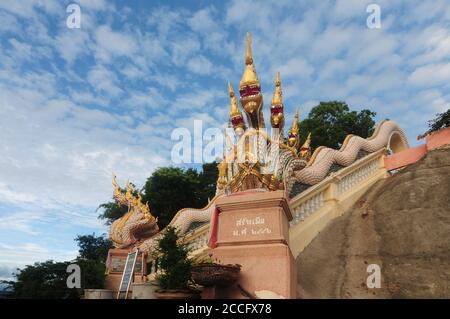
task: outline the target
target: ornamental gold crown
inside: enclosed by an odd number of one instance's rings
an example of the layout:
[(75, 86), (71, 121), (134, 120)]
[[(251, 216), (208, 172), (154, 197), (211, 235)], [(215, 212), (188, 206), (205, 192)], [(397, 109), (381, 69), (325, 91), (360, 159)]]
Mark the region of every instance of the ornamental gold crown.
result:
[(293, 161), (298, 161), (299, 166), (305, 166), (311, 155), (311, 133), (301, 147), (298, 122), (299, 118), (299, 111), (295, 113), (293, 123), (286, 138), (284, 134), (285, 115), (280, 71), (275, 74), (275, 86), (270, 108), (271, 136), (268, 136), (264, 121), (263, 111), (263, 96), (261, 90), (261, 85), (257, 75), (252, 53), (250, 32), (246, 34), (246, 45), (245, 68), (239, 84), (239, 104), (232, 84), (228, 81), (228, 91), (230, 99), (229, 127), (233, 129), (236, 143), (232, 142), (230, 137), (225, 133), (226, 145), (222, 161), (218, 164), (219, 174), (217, 185), (217, 193), (229, 193), (258, 188), (269, 190), (284, 189), (283, 176), (283, 165)]

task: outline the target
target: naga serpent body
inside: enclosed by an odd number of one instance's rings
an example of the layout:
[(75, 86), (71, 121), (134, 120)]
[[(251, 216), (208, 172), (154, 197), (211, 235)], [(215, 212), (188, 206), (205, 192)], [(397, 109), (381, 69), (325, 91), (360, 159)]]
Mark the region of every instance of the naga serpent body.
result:
[[(311, 156), (311, 133), (302, 146), (300, 143), (299, 132), (298, 110), (295, 114), (293, 123), (285, 139), (283, 130), (285, 122), (280, 73), (276, 74), (275, 89), (270, 108), (272, 133), (278, 132), (273, 139), (264, 133), (263, 100), (260, 84), (253, 61), (250, 35), (247, 33), (246, 58), (246, 66), (239, 87), (240, 102), (247, 119), (246, 123), (232, 86), (229, 82), (228, 87), (230, 99), (230, 113), (229, 122), (237, 138), (237, 144), (233, 146), (226, 135), (227, 145), (222, 162), (218, 165), (219, 173), (216, 190), (216, 195), (204, 209), (185, 208), (179, 211), (168, 225), (177, 228), (181, 235), (185, 234), (193, 223), (209, 223), (215, 210), (215, 202), (218, 197), (232, 193), (255, 189), (263, 191), (284, 190), (288, 198), (295, 184), (313, 185), (322, 181), (329, 173), (333, 165), (344, 167), (354, 164), (362, 150), (366, 155), (388, 147), (395, 151), (402, 150), (408, 147), (407, 139), (402, 129), (394, 121), (386, 120), (379, 123), (370, 137), (364, 138), (348, 134), (339, 150), (323, 147), (317, 148)], [(159, 236), (156, 220), (150, 213), (147, 205), (142, 204), (140, 197), (132, 196), (132, 189), (128, 184), (126, 195), (122, 194), (114, 180), (116, 201), (123, 205), (128, 205), (129, 211), (126, 215), (113, 223), (110, 230), (110, 237), (117, 246), (135, 244), (142, 252), (151, 250)], [(247, 140), (253, 137), (257, 138), (255, 151)]]

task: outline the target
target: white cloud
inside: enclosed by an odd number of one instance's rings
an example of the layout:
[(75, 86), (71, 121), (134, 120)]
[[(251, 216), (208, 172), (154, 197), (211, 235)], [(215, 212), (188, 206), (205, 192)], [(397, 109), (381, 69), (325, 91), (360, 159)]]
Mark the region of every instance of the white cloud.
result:
[[(102, 0), (82, 1), (82, 30), (69, 30), (64, 27), (65, 7), (58, 2), (0, 1), (0, 16), (4, 45), (0, 47), (0, 125), (2, 132), (0, 143), (0, 205), (12, 205), (0, 211), (0, 226), (3, 234), (10, 229), (40, 241), (46, 225), (93, 229), (101, 228), (95, 207), (111, 198), (111, 173), (115, 171), (121, 180), (129, 179), (141, 187), (156, 166), (170, 165), (170, 132), (175, 126), (191, 127), (195, 119), (203, 120), (204, 127), (221, 126), (228, 120), (229, 103), (224, 80), (231, 80), (236, 87), (244, 69), (245, 31), (252, 32), (254, 60), (264, 91), (266, 118), (268, 104), (271, 98), (275, 71), (281, 70), (287, 123), (291, 123), (294, 109), (300, 105), (302, 116), (320, 101), (332, 99), (346, 100), (352, 108), (368, 107), (378, 112), (378, 118), (390, 117), (402, 124), (411, 140), (426, 128), (426, 121), (449, 104), (449, 32), (447, 27), (450, 10), (444, 1), (438, 1), (435, 9), (432, 1), (416, 2), (407, 6), (380, 0), (382, 11), (382, 30), (371, 30), (366, 27), (365, 1), (316, 2), (308, 4), (286, 0), (257, 3), (234, 1), (222, 8), (219, 4), (212, 4), (197, 11), (187, 8), (151, 5), (140, 12), (121, 7)], [(49, 252), (28, 245), (33, 240), (21, 239), (20, 245), (0, 248), (0, 264), (16, 259), (27, 262), (59, 254), (64, 258), (63, 250), (44, 242), (35, 243)], [(15, 255), (18, 246), (29, 252), (21, 256)], [(74, 237), (73, 229), (57, 235)], [(61, 21), (55, 27), (53, 20)]]
[(130, 35), (122, 32), (112, 31), (109, 25), (103, 25), (98, 27), (95, 33), (95, 37), (97, 44), (96, 51), (96, 55), (99, 60), (107, 62), (110, 62), (113, 56), (125, 56), (130, 57), (137, 51), (138, 47), (135, 39)]
[(412, 84), (426, 87), (436, 85), (447, 83), (450, 81), (450, 63), (437, 63), (435, 64), (429, 64), (417, 68), (409, 75), (409, 80)]
[(60, 53), (63, 59), (64, 59), (69, 63), (73, 63), (76, 59), (89, 54), (91, 49), (89, 45), (91, 40), (88, 33), (83, 29), (77, 30), (75, 31), (67, 28), (58, 35), (56, 39), (57, 42), (56, 47)]
[(96, 91), (102, 91), (114, 97), (116, 97), (122, 93), (123, 91), (118, 84), (119, 81), (117, 77), (116, 73), (108, 69), (105, 66), (99, 65), (90, 70), (88, 74), (87, 80)]
[(75, 250), (66, 251), (62, 250), (50, 250), (34, 243), (25, 242), (21, 244), (11, 245), (0, 244), (0, 265), (2, 265), (2, 272), (0, 275), (0, 280), (5, 279), (11, 279), (12, 277), (10, 272), (16, 272), (16, 267), (22, 267), (26, 265), (30, 265), (36, 262), (42, 262), (47, 260), (64, 261), (73, 260), (79, 252)]
[(190, 71), (201, 75), (206, 75), (210, 74), (213, 70), (213, 66), (211, 62), (205, 57), (201, 55), (199, 55), (192, 58), (187, 62), (187, 66)]
[[(289, 60), (282, 64), (279, 68), (279, 70), (282, 75), (283, 79), (290, 79), (294, 78), (299, 79), (299, 78), (308, 79), (313, 75), (314, 71), (314, 67), (309, 64), (305, 59), (300, 57), (296, 57)], [(273, 74), (276, 72), (272, 72)]]
[(175, 39), (171, 44), (172, 58), (172, 62), (177, 65), (185, 63), (186, 59), (196, 53), (200, 51), (201, 45), (200, 47), (200, 42), (196, 36), (188, 34), (185, 36), (179, 37)]
[(105, 10), (110, 9), (108, 10), (112, 10), (116, 7), (110, 2), (108, 2), (104, 0), (78, 0), (77, 2), (80, 6), (82, 10), (86, 9), (93, 10)]

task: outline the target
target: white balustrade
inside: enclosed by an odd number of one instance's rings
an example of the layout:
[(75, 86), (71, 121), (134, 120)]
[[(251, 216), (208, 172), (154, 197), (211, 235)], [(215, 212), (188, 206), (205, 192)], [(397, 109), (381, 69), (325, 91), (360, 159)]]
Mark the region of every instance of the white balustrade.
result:
[(208, 240), (208, 232), (205, 232), (205, 233), (196, 238), (189, 242), (189, 248), (193, 251), (200, 249), (206, 246), (207, 246)]
[(299, 223), (319, 209), (324, 206), (324, 196), (323, 191), (322, 191), (317, 194), (302, 203), (294, 209), (293, 214), (293, 219), (290, 223), (291, 226)]
[(344, 176), (338, 183), (338, 193), (340, 194), (344, 193), (353, 187), (370, 177), (377, 169), (377, 159), (370, 162), (366, 165), (354, 171), (348, 175)]
[[(337, 183), (337, 195), (340, 195), (348, 191), (360, 183), (368, 179), (378, 170), (378, 166), (379, 158), (377, 157), (369, 162), (365, 165), (351, 172), (340, 179)], [(317, 194), (303, 201), (297, 206), (293, 208), (293, 219), (290, 223), (291, 226), (296, 225), (301, 222), (305, 220), (305, 218), (311, 215), (318, 210), (323, 207), (325, 203), (324, 198), (324, 193), (326, 188), (325, 188)], [(333, 183), (333, 181), (328, 181), (328, 183)]]

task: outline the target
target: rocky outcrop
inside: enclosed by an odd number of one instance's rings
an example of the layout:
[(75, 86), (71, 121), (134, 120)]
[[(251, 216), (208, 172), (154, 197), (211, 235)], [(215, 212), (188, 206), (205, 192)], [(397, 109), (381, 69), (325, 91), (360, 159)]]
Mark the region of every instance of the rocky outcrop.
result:
[[(379, 181), (356, 203), (354, 207), (328, 225), (297, 258), (299, 290), (302, 298), (450, 298), (450, 147), (448, 146), (430, 152), (421, 160), (385, 180)], [(366, 267), (370, 264), (378, 264), (381, 268), (381, 288), (367, 288), (366, 281), (369, 274)]]

